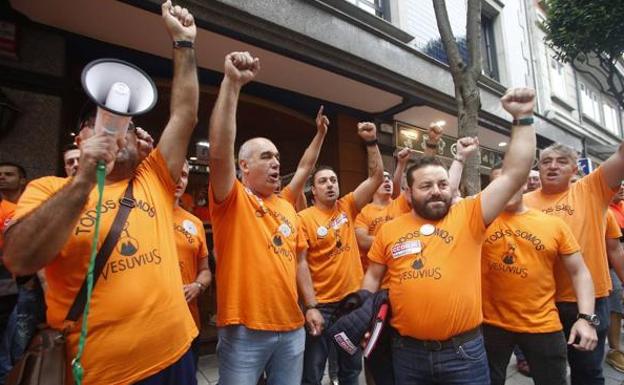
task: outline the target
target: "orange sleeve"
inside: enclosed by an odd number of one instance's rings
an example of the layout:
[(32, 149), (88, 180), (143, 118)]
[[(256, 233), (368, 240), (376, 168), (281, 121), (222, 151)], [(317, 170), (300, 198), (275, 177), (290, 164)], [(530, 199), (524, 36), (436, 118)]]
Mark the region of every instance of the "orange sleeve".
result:
[(200, 242), (200, 247), (198, 248), (199, 254), (198, 256), (197, 254), (198, 261), (202, 259), (207, 258), (209, 254), (207, 246), (206, 235), (202, 222), (196, 218), (195, 223), (196, 221), (196, 226), (198, 226), (198, 238)]
[(5, 223), (7, 223), (13, 218), (15, 211), (16, 206), (14, 203), (4, 200), (5, 201), (0, 200), (0, 234), (4, 229)]
[(354, 228), (362, 228), (368, 230), (370, 219), (367, 215), (366, 215), (364, 210), (362, 210), (356, 217), (354, 225)]
[(71, 180), (69, 178), (43, 177), (30, 182), (21, 196), (11, 222), (16, 222), (25, 216), (39, 206), (57, 192), (66, 184)]
[(143, 173), (149, 173), (152, 177), (156, 177), (157, 179), (167, 191), (171, 192), (172, 200), (176, 185), (176, 181), (173, 180), (165, 159), (163, 157), (161, 152), (156, 148), (143, 160), (135, 172), (135, 176), (139, 176)]
[(237, 199), (239, 192), (244, 188), (242, 184), (236, 179), (231, 190), (222, 202), (217, 203), (214, 197), (214, 193), (212, 188), (212, 184), (209, 185), (208, 195), (209, 199), (209, 204), (208, 206), (211, 219), (217, 217), (221, 217), (225, 215), (228, 209), (234, 205)]
[(281, 198), (283, 198), (284, 199), (294, 207), (295, 207), (296, 203), (298, 197), (294, 195), (292, 191), (289, 186), (286, 186), (285, 188), (281, 190), (280, 194)]
[(360, 211), (358, 210), (356, 206), (354, 197), (353, 192), (352, 192), (340, 199), (344, 202), (343, 204), (346, 211), (347, 209), (349, 217), (353, 221), (355, 221), (355, 217), (356, 218)]
[(455, 205), (462, 205), (463, 203), (463, 207), (467, 216), (468, 222), (468, 228), (473, 236), (473, 238), (479, 240), (483, 238), (486, 230), (485, 222), (484, 222), (482, 210), (481, 194), (480, 193), (472, 197), (467, 197)]
[(622, 235), (621, 230), (617, 222), (617, 220), (613, 212), (609, 209), (606, 216), (607, 217), (606, 238), (609, 239), (619, 239)]
[(603, 202), (605, 206), (609, 204), (612, 198), (618, 190), (619, 186), (613, 189), (608, 186), (605, 180), (602, 167), (597, 167), (599, 168), (595, 170), (588, 175), (580, 179), (577, 183), (580, 183), (584, 188), (589, 190), (589, 196), (598, 197)]
[(368, 253), (368, 259), (376, 263), (383, 264), (387, 264), (386, 257), (386, 248), (384, 244), (385, 236), (385, 231), (384, 231), (387, 227), (386, 225), (382, 225), (382, 226), (375, 237), (372, 245)]
[(581, 250), (580, 246), (572, 232), (569, 226), (561, 219), (558, 217), (552, 216), (549, 218), (555, 220), (555, 225), (558, 230), (558, 237), (557, 241), (558, 247), (558, 253), (561, 257), (561, 255), (568, 255), (573, 254)]

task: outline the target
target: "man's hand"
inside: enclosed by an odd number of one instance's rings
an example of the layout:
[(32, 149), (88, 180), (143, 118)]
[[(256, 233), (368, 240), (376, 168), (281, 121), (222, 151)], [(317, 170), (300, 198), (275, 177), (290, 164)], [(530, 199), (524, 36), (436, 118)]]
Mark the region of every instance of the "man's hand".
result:
[(91, 183), (95, 183), (96, 179), (96, 169), (100, 160), (107, 165), (107, 173), (112, 170), (118, 149), (125, 146), (125, 139), (104, 133), (98, 133), (82, 141), (81, 144), (80, 166), (76, 174), (75, 179), (81, 181)]
[(514, 88), (508, 90), (505, 95), (501, 98), (501, 102), (504, 109), (512, 115), (514, 119), (519, 119), (525, 117), (532, 116), (533, 114), (535, 97), (535, 90), (528, 88)]
[[(573, 325), (570, 332), (570, 336), (568, 340), (568, 345), (572, 345), (576, 349), (580, 351), (591, 351), (596, 348), (598, 339), (595, 328), (589, 324), (586, 320), (582, 319), (578, 319)], [(575, 342), (578, 337), (580, 343), (576, 344)]]
[(329, 120), (327, 116), (323, 114), (324, 107), (325, 106), (321, 105), (318, 112), (315, 120), (316, 124), (317, 131), (323, 135), (327, 134), (329, 124), (330, 124)]
[(479, 142), (478, 137), (464, 137), (457, 140), (456, 145), (456, 154), (459, 159), (464, 160), (468, 159), (472, 154), (478, 151), (479, 147)]
[(224, 68), (225, 77), (236, 84), (241, 87), (253, 80), (259, 71), (260, 67), (260, 63), (258, 58), (253, 58), (249, 52), (232, 52), (226, 56)]
[(406, 147), (402, 149), (396, 153), (397, 160), (399, 164), (406, 164), (409, 160), (413, 154), (418, 153), (414, 150)]
[(319, 310), (314, 308), (306, 309), (305, 315), (306, 323), (310, 335), (315, 336), (320, 336), (323, 330), (324, 326), (324, 319), (322, 315)]
[(431, 144), (437, 144), (439, 141), (444, 131), (444, 127), (437, 122), (432, 122), (429, 127), (427, 131), (427, 134), (428, 138), (427, 142)]
[(374, 123), (368, 122), (361, 122), (357, 124), (358, 134), (364, 141), (369, 142), (373, 141), (377, 139), (376, 131), (376, 127)]
[(185, 297), (187, 303), (191, 301), (197, 297), (200, 293), (201, 291), (198, 284), (192, 283), (191, 284), (183, 285), (183, 289)]
[(187, 9), (179, 6), (173, 6), (170, 0), (167, 0), (161, 7), (162, 14), (168, 33), (173, 41), (189, 41), (194, 42), (196, 35), (196, 28), (193, 16)]
[(139, 158), (139, 162), (146, 158), (153, 149), (154, 147), (154, 141), (150, 134), (146, 131), (140, 127), (136, 127), (135, 129), (137, 140), (138, 154)]

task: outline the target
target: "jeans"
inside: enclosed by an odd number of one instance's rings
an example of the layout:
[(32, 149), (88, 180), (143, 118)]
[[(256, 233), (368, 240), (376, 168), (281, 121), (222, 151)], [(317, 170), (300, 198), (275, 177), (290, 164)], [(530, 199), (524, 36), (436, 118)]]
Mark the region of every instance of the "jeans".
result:
[[(598, 344), (594, 351), (586, 352), (579, 351), (568, 345), (568, 360), (571, 370), (571, 385), (604, 385), (605, 381), (602, 370), (602, 362), (604, 357), (605, 341), (609, 325), (609, 312), (607, 298), (597, 298), (595, 304), (595, 312), (600, 320), (600, 324), (596, 329), (598, 340)], [(577, 303), (573, 302), (560, 302), (556, 304), (559, 311), (560, 319), (563, 325), (566, 341), (569, 335), (572, 325), (576, 322), (578, 311)]]
[(495, 326), (483, 325), (483, 331), (492, 385), (501, 385), (505, 384), (507, 368), (514, 346), (519, 346), (527, 359), (535, 385), (567, 385), (567, 344), (562, 331), (550, 333), (515, 333)]
[(386, 324), (380, 336), (374, 349), (369, 356), (364, 362), (366, 367), (373, 378), (376, 385), (395, 385), (392, 356), (392, 336), (397, 334), (389, 324)]
[(305, 330), (301, 328), (292, 331), (280, 332), (253, 330), (241, 325), (233, 325), (218, 329), (218, 340), (217, 349), (219, 376), (219, 385), (255, 385), (264, 371), (267, 371), (267, 385), (295, 385), (300, 383), (302, 374), (305, 339)]
[(480, 335), (475, 338), (449, 348), (438, 350), (429, 350), (421, 346), (416, 346), (410, 343), (410, 339), (403, 337), (396, 337), (393, 342), (393, 356), (395, 385), (490, 385), (490, 380), (487, 360), (483, 337)]
[[(324, 331), (320, 336), (316, 336), (306, 335), (302, 385), (321, 385), (326, 362), (328, 357), (329, 345), (333, 343)], [(338, 373), (338, 380), (340, 385), (358, 385), (358, 378), (362, 368), (362, 353), (359, 347), (355, 354), (351, 355), (339, 348), (336, 348), (337, 353)], [(325, 328), (330, 327), (331, 317), (337, 305), (333, 304), (326, 304), (318, 307), (325, 321)]]
[(37, 325), (45, 322), (45, 303), (42, 289), (37, 280), (32, 288), (22, 285), (18, 286), (18, 295), (17, 302), (9, 317), (7, 326), (0, 342), (0, 384), (3, 384), (6, 376), (10, 371), (14, 364), (22, 357), (37, 329)]
[(151, 376), (136, 382), (135, 385), (197, 385), (196, 372), (196, 368), (193, 362), (193, 353), (189, 350), (176, 362), (157, 373)]

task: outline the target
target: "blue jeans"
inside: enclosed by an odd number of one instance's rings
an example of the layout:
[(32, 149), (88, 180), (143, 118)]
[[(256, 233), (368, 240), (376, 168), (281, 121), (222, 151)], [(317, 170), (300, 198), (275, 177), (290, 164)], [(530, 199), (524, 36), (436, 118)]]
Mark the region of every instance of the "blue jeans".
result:
[(9, 317), (7, 326), (0, 342), (0, 384), (3, 384), (6, 376), (10, 371), (14, 364), (22, 357), (37, 329), (37, 325), (45, 322), (45, 303), (42, 290), (37, 280), (33, 289), (23, 285), (18, 286), (18, 295), (17, 302)]
[(218, 340), (217, 349), (219, 376), (219, 385), (255, 385), (263, 372), (267, 371), (267, 385), (295, 385), (300, 383), (302, 374), (305, 339), (305, 330), (301, 328), (292, 331), (280, 332), (253, 330), (240, 325), (218, 328)]
[(135, 385), (197, 385), (196, 372), (193, 355), (190, 348), (178, 361), (153, 375), (136, 382)]
[[(332, 342), (324, 331), (320, 336), (316, 336), (306, 335), (304, 362), (302, 385), (321, 385), (321, 382), (328, 357), (329, 347)], [(355, 354), (351, 355), (339, 348), (336, 348), (337, 353), (338, 373), (338, 380), (340, 385), (358, 385), (358, 378), (362, 368), (362, 353), (360, 348)], [(318, 307), (325, 321), (325, 328), (330, 327), (331, 317), (337, 306), (336, 304), (326, 304)]]
[(490, 381), (488, 365), (483, 337), (480, 335), (475, 338), (449, 348), (438, 350), (429, 350), (424, 347), (412, 344), (409, 338), (398, 336), (393, 341), (393, 356), (395, 385), (489, 385)]
[[(597, 298), (595, 302), (595, 312), (600, 321), (600, 325), (596, 329), (598, 340), (598, 344), (594, 351), (586, 352), (582, 352), (568, 345), (568, 360), (571, 370), (571, 385), (604, 385), (605, 381), (602, 370), (602, 362), (604, 357), (605, 341), (609, 325), (609, 312), (607, 298)], [(560, 319), (563, 325), (566, 340), (568, 339), (571, 328), (577, 319), (578, 310), (577, 303), (573, 302), (560, 302), (556, 304), (559, 311)]]

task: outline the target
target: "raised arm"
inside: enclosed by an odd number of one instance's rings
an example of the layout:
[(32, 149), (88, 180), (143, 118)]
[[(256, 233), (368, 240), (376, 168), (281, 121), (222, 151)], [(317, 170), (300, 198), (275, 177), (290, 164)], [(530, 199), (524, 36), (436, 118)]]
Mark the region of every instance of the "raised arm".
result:
[[(513, 195), (524, 185), (533, 162), (535, 154), (536, 142), (535, 132), (533, 126), (512, 126), (511, 141), (504, 160), (501, 176), (497, 178), (484, 189), (481, 195), (481, 201), (482, 213), (485, 225), (489, 225), (500, 213)], [(501, 100), (504, 109), (508, 111), (514, 119), (519, 119), (532, 116), (533, 112), (535, 94), (534, 90), (525, 88), (509, 89)]]
[(359, 249), (363, 252), (367, 253), (372, 245), (375, 237), (369, 234), (367, 228), (357, 227), (356, 226), (355, 231), (356, 238), (358, 245)]
[(613, 154), (604, 162), (600, 166), (603, 171), (604, 178), (609, 187), (613, 189), (619, 187), (621, 183), (624, 179), (624, 141), (619, 146), (616, 152)]
[(452, 163), (449, 169), (449, 182), (453, 196), (459, 188), (465, 162), (473, 153), (477, 152), (479, 145), (478, 137), (471, 138), (471, 137), (457, 139), (456, 146), (456, 154)]
[[(587, 268), (580, 253), (579, 252), (561, 257), (564, 266), (570, 276), (577, 300), (579, 313), (586, 314), (594, 314), (595, 297), (593, 284), (590, 272)], [(598, 339), (595, 328), (583, 319), (578, 319), (572, 327), (568, 343), (573, 345), (576, 349), (586, 351), (592, 350), (596, 347)], [(575, 342), (578, 336), (580, 342)]]
[[(174, 181), (178, 179), (187, 154), (188, 144), (197, 121), (199, 90), (194, 48), (173, 48), (173, 59), (174, 73), (171, 92), (170, 117), (158, 144), (158, 148), (166, 162), (170, 173)], [(162, 16), (170, 37), (174, 41), (188, 41), (194, 43), (196, 35), (196, 29), (193, 17), (186, 9), (179, 6), (173, 6), (169, 0), (162, 5)]]
[[(105, 134), (97, 134), (81, 142), (80, 166), (75, 177), (65, 186), (11, 226), (5, 233), (5, 239), (3, 261), (15, 275), (23, 275), (34, 274), (53, 260), (67, 241), (73, 230), (96, 182), (96, 168), (99, 160), (107, 164), (114, 161), (119, 148), (113, 136)], [(32, 192), (33, 186), (28, 186), (21, 199), (28, 198)]]
[(317, 132), (315, 136), (305, 151), (299, 162), (295, 173), (288, 186), (292, 192), (294, 196), (299, 196), (303, 191), (307, 179), (310, 175), (317, 161), (323, 143), (328, 130), (329, 123), (329, 119), (323, 114), (324, 106), (321, 106), (318, 112), (315, 120), (316, 124)]
[(397, 198), (400, 194), (402, 190), (402, 186), (403, 176), (405, 172), (406, 166), (411, 156), (415, 151), (411, 149), (407, 148), (403, 148), (396, 154), (397, 162), (393, 177), (393, 188), (392, 197), (393, 199)]
[(367, 122), (358, 123), (358, 133), (366, 145), (368, 164), (368, 178), (361, 183), (353, 192), (355, 204), (358, 211), (371, 201), (374, 194), (383, 181), (383, 168), (381, 155), (377, 143), (376, 127), (373, 123)]
[(236, 131), (236, 112), (241, 88), (256, 76), (260, 68), (259, 60), (253, 57), (247, 52), (234, 52), (227, 55), (225, 59), (224, 70), (225, 75), (220, 87), (219, 93), (212, 112), (209, 131), (209, 140), (211, 144), (210, 153), (210, 184), (217, 202), (223, 201), (232, 189), (236, 178), (236, 173), (234, 153), (234, 147)]

